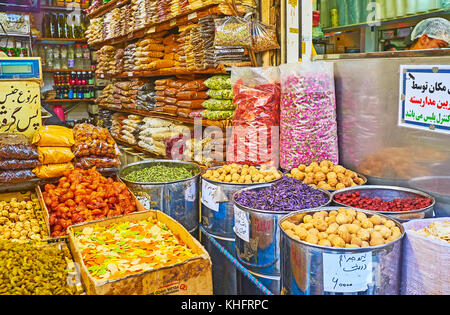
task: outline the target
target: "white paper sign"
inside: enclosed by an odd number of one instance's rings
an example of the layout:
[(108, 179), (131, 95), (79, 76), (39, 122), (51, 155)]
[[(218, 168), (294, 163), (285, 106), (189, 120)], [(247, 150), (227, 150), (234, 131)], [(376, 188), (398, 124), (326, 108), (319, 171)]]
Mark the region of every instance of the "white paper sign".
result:
[(193, 182), (189, 184), (189, 185), (185, 190), (185, 197), (186, 201), (190, 202), (194, 202), (195, 201), (196, 193), (195, 188), (195, 184)]
[(217, 186), (208, 182), (204, 180), (202, 180), (202, 189), (201, 193), (202, 199), (202, 203), (206, 206), (214, 211), (219, 211), (219, 203), (215, 202), (215, 194), (217, 190)]
[(367, 291), (368, 285), (372, 283), (372, 252), (365, 252), (367, 253), (343, 254), (323, 253), (323, 271), (324, 291), (339, 293), (347, 293)]
[(246, 242), (249, 242), (250, 236), (249, 219), (249, 215), (246, 211), (241, 210), (236, 206), (234, 206), (234, 230), (236, 235), (240, 238)]
[(443, 133), (450, 134), (450, 65), (401, 65), (400, 71), (399, 125), (406, 127)]
[(197, 12), (194, 12), (188, 15), (188, 20), (189, 20), (193, 19), (197, 17)]

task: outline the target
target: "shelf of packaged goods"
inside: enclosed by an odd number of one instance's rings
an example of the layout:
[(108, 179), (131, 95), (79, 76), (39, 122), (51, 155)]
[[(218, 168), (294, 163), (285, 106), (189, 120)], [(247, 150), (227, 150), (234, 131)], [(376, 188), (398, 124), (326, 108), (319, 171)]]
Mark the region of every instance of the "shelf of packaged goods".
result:
[(36, 38), (36, 40), (42, 43), (53, 44), (65, 44), (82, 43), (86, 43), (88, 39), (84, 38), (40, 38)]
[(43, 72), (53, 73), (60, 72), (92, 72), (95, 70), (91, 69), (44, 69)]
[(106, 78), (104, 79), (113, 78), (117, 78), (121, 79), (130, 78), (144, 78), (155, 77), (170, 76), (183, 75), (194, 74), (203, 75), (201, 74), (207, 75), (226, 74), (227, 70), (223, 66), (219, 66), (218, 68), (202, 70), (186, 70), (188, 69), (183, 70), (169, 71), (170, 69), (165, 70), (147, 71), (142, 71), (124, 72), (120, 74), (116, 75), (107, 75), (101, 74), (97, 75), (97, 78)]
[(95, 9), (91, 12), (87, 14), (87, 18), (91, 19), (96, 18), (105, 14), (116, 8), (118, 8), (130, 3), (132, 1), (128, 0), (112, 0), (108, 2), (99, 6), (99, 7)]
[[(164, 21), (152, 23), (137, 30), (134, 30), (127, 34), (118, 37), (92, 43), (89, 43), (92, 49), (97, 50), (106, 45), (115, 45), (125, 43), (133, 40), (140, 39), (148, 35), (169, 30), (176, 27), (185, 25), (189, 22), (194, 22), (201, 18), (210, 16), (227, 15), (233, 15), (233, 12), (227, 4), (211, 4), (201, 8), (184, 12), (177, 16)], [(242, 5), (236, 5), (239, 14), (246, 14), (246, 7)]]
[[(183, 117), (170, 115), (157, 112), (152, 112), (144, 110), (134, 109), (116, 109), (105, 106), (99, 105), (98, 104), (99, 108), (121, 113), (128, 114), (132, 114), (150, 117), (165, 119), (174, 121), (194, 125), (198, 121), (191, 118), (187, 118)], [(231, 120), (215, 121), (203, 119), (201, 121), (199, 118), (198, 122), (202, 121), (201, 122), (202, 126), (213, 126), (218, 127), (222, 129), (226, 129), (226, 128), (231, 126)]]
[(44, 99), (43, 101), (47, 103), (62, 103), (79, 102), (91, 102), (91, 103), (95, 102), (95, 99), (93, 98), (91, 99)]
[(71, 3), (66, 4), (68, 5), (62, 6), (42, 6), (41, 4), (40, 8), (41, 10), (54, 11), (66, 11), (71, 12), (80, 9), (80, 12), (83, 13), (86, 8), (87, 10), (87, 7), (80, 7), (80, 5), (73, 2)]
[(447, 10), (442, 9), (437, 10), (418, 14), (410, 15), (394, 18), (387, 19), (383, 19), (378, 21), (373, 21), (370, 23), (360, 23), (327, 28), (323, 28), (323, 32), (328, 34), (329, 33), (341, 32), (346, 31), (353, 31), (358, 30), (364, 27), (379, 26), (394, 23), (400, 23), (405, 22), (416, 19), (423, 19), (436, 16), (441, 16), (445, 14), (449, 15)]

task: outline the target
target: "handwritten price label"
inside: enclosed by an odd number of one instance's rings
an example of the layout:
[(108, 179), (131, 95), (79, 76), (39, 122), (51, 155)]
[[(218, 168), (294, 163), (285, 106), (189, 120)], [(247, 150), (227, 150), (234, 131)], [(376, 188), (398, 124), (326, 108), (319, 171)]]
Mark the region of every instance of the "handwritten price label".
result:
[(190, 202), (194, 202), (195, 200), (196, 194), (195, 185), (196, 184), (192, 183), (186, 188), (185, 193), (185, 197), (186, 201)]
[(338, 293), (345, 293), (362, 292), (368, 290), (368, 285), (372, 283), (372, 252), (365, 252), (367, 253), (347, 254), (339, 254), (323, 253), (323, 271), (324, 291)]
[(215, 201), (215, 194), (217, 190), (217, 186), (210, 183), (204, 180), (202, 180), (202, 190), (201, 194), (202, 198), (202, 203), (207, 207), (217, 212), (219, 211), (219, 205), (220, 204)]
[(194, 12), (188, 15), (188, 20), (191, 20), (197, 17), (197, 12)]
[(234, 230), (236, 235), (240, 238), (246, 242), (250, 242), (250, 236), (249, 219), (249, 215), (246, 211), (241, 210), (236, 206), (234, 206)]

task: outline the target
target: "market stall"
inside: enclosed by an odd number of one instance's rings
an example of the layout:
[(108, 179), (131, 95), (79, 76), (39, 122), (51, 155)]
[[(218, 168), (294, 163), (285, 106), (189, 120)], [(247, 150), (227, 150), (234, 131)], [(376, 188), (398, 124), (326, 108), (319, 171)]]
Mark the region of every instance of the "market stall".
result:
[[(299, 6), (289, 3), (289, 10), (300, 16), (304, 51), (279, 40), (276, 27), (262, 23), (256, 10), (270, 6), (268, 1), (113, 1), (84, 3), (80, 28), (70, 26), (64, 14), (43, 20), (42, 58), (0, 58), (0, 148), (0, 264), (4, 269), (0, 276), (0, 294), (177, 295), (358, 295), (449, 294), (450, 277), (446, 263), (450, 255), (449, 176), (450, 84), (448, 50), (414, 51), (362, 54), (314, 55), (310, 20), (316, 25), (319, 15), (312, 13), (319, 1), (300, 5), (304, 12), (293, 12)], [(67, 84), (72, 87), (72, 102), (81, 85), (83, 99), (92, 101), (85, 113), (89, 119), (73, 118), (60, 125), (47, 124), (41, 116), (40, 101), (46, 86), (40, 91), (43, 60), (62, 101)], [(80, 71), (65, 61), (61, 68), (49, 66), (56, 59), (48, 58), (44, 50), (57, 48), (59, 64), (66, 50), (65, 41), (88, 43), (74, 49), (87, 57), (77, 61)], [(362, 26), (366, 11), (357, 5), (348, 7), (339, 27)], [(279, 53), (287, 54), (289, 63), (267, 65), (268, 56)], [(103, 86), (93, 98), (90, 89), (99, 83)], [(440, 10), (428, 9), (427, 14), (439, 14)], [(93, 53), (94, 68), (87, 59)]]

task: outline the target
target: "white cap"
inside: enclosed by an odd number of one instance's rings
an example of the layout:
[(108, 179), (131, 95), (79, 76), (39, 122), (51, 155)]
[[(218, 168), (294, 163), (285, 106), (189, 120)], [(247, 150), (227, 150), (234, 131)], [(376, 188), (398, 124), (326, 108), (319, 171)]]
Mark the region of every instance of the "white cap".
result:
[(425, 34), (430, 38), (442, 40), (450, 44), (450, 23), (447, 19), (441, 18), (430, 18), (424, 20), (417, 24), (413, 31), (411, 35), (411, 40), (414, 41), (418, 38)]

